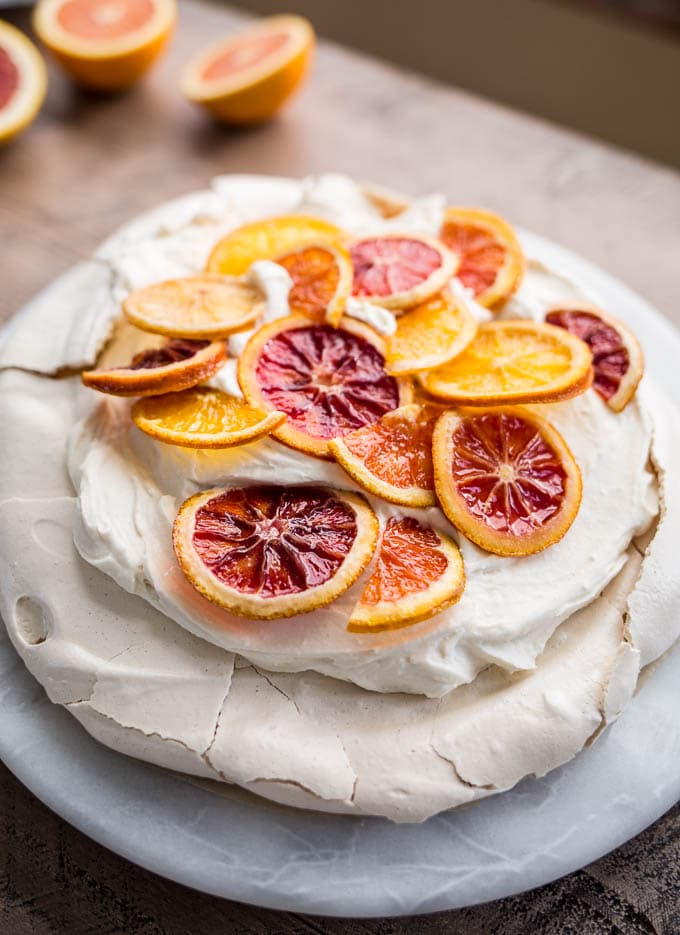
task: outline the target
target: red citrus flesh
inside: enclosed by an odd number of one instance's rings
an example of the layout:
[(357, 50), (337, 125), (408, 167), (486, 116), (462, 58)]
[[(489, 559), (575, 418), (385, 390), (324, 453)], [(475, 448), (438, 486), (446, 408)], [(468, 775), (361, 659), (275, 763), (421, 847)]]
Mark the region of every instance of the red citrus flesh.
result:
[(467, 288), (472, 289), (474, 296), (479, 296), (494, 284), (506, 257), (506, 250), (490, 231), (470, 225), (461, 225), (445, 222), (441, 235), (443, 243), (460, 256), (461, 261), (457, 276)]
[(161, 347), (142, 351), (135, 355), (129, 365), (117, 369), (127, 369), (134, 370), (151, 369), (163, 367), (189, 359), (212, 342), (206, 340), (198, 341), (179, 339), (170, 339)]
[(58, 9), (56, 17), (59, 24), (65, 32), (87, 40), (113, 40), (140, 30), (152, 17), (155, 9), (152, 0), (69, 0)]
[(19, 72), (14, 62), (5, 48), (0, 47), (0, 111), (9, 104), (15, 93), (19, 85)]
[(267, 34), (245, 37), (230, 47), (220, 56), (211, 61), (203, 71), (202, 79), (207, 81), (224, 79), (255, 66), (284, 47), (289, 40), (289, 35), (284, 32), (276, 32)]
[(418, 239), (390, 237), (386, 238), (377, 237), (364, 239), (349, 247), (354, 269), (353, 295), (359, 296), (386, 297), (395, 294), (408, 292), (423, 282), (442, 265), (442, 256), (435, 248)]
[(448, 559), (440, 550), (440, 540), (433, 530), (410, 517), (395, 518), (391, 517), (387, 523), (382, 537), (378, 563), (361, 596), (361, 604), (373, 605), (382, 601), (397, 602), (408, 595), (424, 591), (447, 571)]
[(299, 312), (315, 317), (323, 314), (335, 295), (340, 279), (340, 271), (333, 253), (321, 246), (311, 246), (279, 258), (276, 262), (287, 270), (293, 282), (289, 297), (289, 307), (295, 312)]

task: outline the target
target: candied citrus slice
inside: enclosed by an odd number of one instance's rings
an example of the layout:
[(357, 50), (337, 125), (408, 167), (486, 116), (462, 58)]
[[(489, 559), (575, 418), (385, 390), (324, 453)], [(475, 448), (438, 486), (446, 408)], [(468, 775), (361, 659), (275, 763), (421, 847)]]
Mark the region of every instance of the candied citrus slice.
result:
[(592, 356), (587, 345), (564, 330), (551, 325), (522, 320), (512, 321), (492, 321), (480, 326), (475, 337), (456, 358), (420, 378), (426, 390), (434, 396), (461, 404), (486, 406), (501, 403), (532, 402), (548, 402), (571, 398), (585, 391), (592, 382)]
[(523, 253), (515, 232), (509, 224), (497, 215), (481, 209), (450, 207), (445, 211), (445, 217), (440, 233), (440, 238), (449, 249), (460, 257), (460, 266), (456, 276), (467, 288), (471, 289), (477, 301), (487, 307), (493, 307), (508, 298), (518, 288), (524, 272), (525, 264)]
[(374, 424), (360, 428), (330, 442), (331, 453), (352, 478), (366, 490), (390, 502), (412, 507), (429, 507), (435, 505), (432, 459), (432, 435), (435, 421), (441, 413), (441, 408), (413, 403), (387, 413)]
[(456, 272), (458, 265), (458, 258), (436, 239), (422, 235), (390, 233), (363, 238), (350, 244), (350, 253), (354, 270), (353, 294), (390, 309), (400, 310), (419, 303), (439, 292)]
[(277, 258), (276, 262), (285, 268), (291, 277), (293, 283), (289, 296), (289, 306), (292, 313), (301, 313), (316, 318), (325, 317), (330, 324), (337, 326), (342, 316), (346, 299), (352, 287), (353, 272), (351, 259), (348, 252), (341, 246), (321, 243), (308, 245)]
[(175, 0), (40, 0), (36, 7), (33, 20), (36, 33), (65, 70), (82, 85), (101, 90), (114, 91), (128, 87), (140, 78), (161, 53), (174, 29), (177, 18), (177, 5)]
[(35, 119), (43, 103), (47, 87), (47, 75), (44, 61), (38, 50), (22, 32), (4, 21), (0, 21), (0, 143), (6, 142), (17, 135)]
[(582, 486), (580, 470), (562, 437), (548, 422), (522, 408), (499, 408), (485, 411), (444, 412), (436, 423), (433, 440), (433, 454), (435, 485), (442, 509), (450, 521), (468, 538), (487, 551), (500, 555), (528, 555), (543, 550), (563, 537), (576, 517), (580, 505)]
[(203, 274), (154, 284), (131, 292), (123, 302), (123, 312), (132, 324), (145, 331), (175, 337), (199, 340), (223, 339), (234, 333), (249, 329), (264, 310), (265, 302), (263, 294), (255, 287), (236, 277)]
[(347, 630), (353, 632), (377, 632), (402, 628), (430, 618), (459, 600), (465, 587), (465, 575), (463, 561), (457, 546), (451, 538), (409, 517), (390, 517), (387, 522), (380, 542), (376, 565), (350, 618)]
[(256, 619), (282, 618), (309, 612), (328, 604), (350, 587), (368, 564), (375, 549), (379, 531), (378, 521), (365, 499), (358, 494), (315, 487), (257, 486), (207, 491), (191, 497), (180, 508), (173, 527), (173, 544), (179, 564), (192, 585), (209, 600), (239, 615)]
[(177, 446), (206, 449), (229, 448), (249, 443), (268, 435), (285, 421), (285, 414), (271, 410), (267, 411), (249, 405), (242, 400), (216, 389), (195, 386), (187, 390), (139, 399), (132, 407), (132, 419), (140, 430), (160, 441)]
[(475, 336), (478, 325), (470, 311), (452, 297), (447, 289), (404, 313), (397, 320), (396, 333), (387, 339), (386, 367), (392, 375), (405, 375), (435, 368), (449, 361), (462, 351)]
[(245, 397), (252, 406), (287, 413), (287, 421), (273, 432), (274, 436), (283, 443), (316, 456), (330, 458), (329, 441), (363, 426), (377, 422), (383, 414), (410, 400), (410, 385), (388, 375), (384, 368), (384, 345), (379, 335), (370, 328), (347, 318), (342, 319), (338, 328), (322, 323), (313, 323), (305, 316), (298, 315), (276, 320), (260, 328), (250, 339), (238, 360), (238, 381)]
[(582, 303), (556, 306), (546, 312), (546, 322), (565, 329), (582, 340), (590, 347), (593, 357), (593, 388), (616, 413), (622, 411), (634, 395), (644, 372), (644, 358), (638, 341), (628, 328), (620, 321), (592, 304)]

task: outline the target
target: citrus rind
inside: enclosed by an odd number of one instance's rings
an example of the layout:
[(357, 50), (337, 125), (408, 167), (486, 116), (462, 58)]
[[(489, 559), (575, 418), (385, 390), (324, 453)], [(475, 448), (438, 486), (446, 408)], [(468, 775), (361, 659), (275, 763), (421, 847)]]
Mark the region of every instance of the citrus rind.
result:
[(34, 120), (43, 104), (47, 88), (47, 73), (44, 60), (35, 45), (19, 30), (5, 21), (0, 21), (0, 49), (5, 50), (12, 64), (17, 71), (17, 85), (10, 99), (0, 111), (0, 143), (4, 143), (15, 137)]

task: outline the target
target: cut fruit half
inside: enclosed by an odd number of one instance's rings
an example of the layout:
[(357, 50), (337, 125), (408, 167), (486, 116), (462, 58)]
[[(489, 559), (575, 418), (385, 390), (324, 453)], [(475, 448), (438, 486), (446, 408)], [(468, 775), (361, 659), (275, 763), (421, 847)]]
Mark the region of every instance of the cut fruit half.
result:
[(520, 320), (491, 322), (481, 325), (475, 337), (460, 354), (448, 363), (420, 378), (426, 390), (436, 397), (460, 404), (486, 406), (508, 403), (551, 402), (570, 398), (584, 392), (592, 382), (592, 356), (587, 344), (565, 331), (552, 325)]
[(195, 340), (210, 340), (223, 339), (234, 333), (249, 329), (264, 310), (266, 301), (260, 290), (236, 277), (203, 274), (201, 275), (166, 281), (135, 290), (124, 301), (123, 310), (128, 320), (137, 327), (147, 332)]
[(47, 74), (44, 61), (34, 44), (20, 31), (4, 21), (0, 21), (0, 144), (15, 137), (35, 119), (43, 103), (47, 87)]
[(525, 264), (523, 253), (515, 232), (507, 222), (491, 212), (479, 209), (451, 207), (446, 210), (445, 217), (439, 236), (446, 246), (460, 258), (460, 266), (456, 275), (465, 287), (471, 289), (477, 302), (487, 307), (493, 307), (504, 301), (518, 288), (524, 272)]
[(226, 360), (226, 348), (222, 342), (192, 341), (181, 339), (170, 339), (161, 347), (144, 350), (136, 354), (127, 366), (86, 371), (81, 374), (82, 382), (87, 386), (101, 392), (119, 396), (146, 396), (178, 391), (192, 387), (216, 373)]
[(546, 421), (523, 409), (501, 408), (487, 411), (445, 412), (435, 426), (433, 446), (435, 484), (441, 507), (448, 519), (468, 538), (487, 551), (504, 556), (528, 555), (541, 551), (561, 539), (574, 521), (580, 505), (582, 486), (579, 468), (561, 435)]
[(236, 614), (256, 619), (282, 618), (310, 612), (330, 603), (349, 588), (367, 565), (375, 549), (379, 530), (377, 519), (363, 496), (349, 492), (310, 487), (253, 486), (209, 491), (193, 496), (182, 505), (173, 526), (173, 544), (179, 564), (191, 584), (210, 601)]
[(92, 88), (109, 91), (125, 89), (137, 81), (162, 52), (174, 28), (177, 18), (177, 5), (175, 0), (40, 0), (34, 12), (34, 27), (41, 40), (64, 68), (77, 82)]
[(269, 434), (285, 421), (285, 413), (266, 411), (249, 405), (242, 400), (215, 389), (196, 386), (188, 390), (140, 399), (132, 406), (132, 419), (139, 429), (159, 441), (183, 447), (207, 449), (218, 449), (238, 446), (255, 441)]
[(311, 62), (315, 39), (313, 28), (307, 20), (298, 16), (284, 15), (262, 19), (242, 32), (212, 45), (190, 61), (183, 74), (181, 88), (186, 97), (208, 109), (215, 117), (234, 124), (252, 124), (270, 119), (283, 105), (303, 81)]
[(387, 522), (380, 544), (376, 565), (347, 626), (348, 631), (369, 633), (402, 628), (430, 618), (459, 600), (465, 588), (465, 575), (463, 561), (457, 546), (451, 538), (409, 517), (397, 518), (391, 517)]
[(289, 306), (292, 314), (301, 313), (317, 319), (324, 317), (330, 324), (337, 326), (343, 314), (346, 299), (351, 290), (353, 274), (352, 263), (349, 253), (339, 245), (311, 244), (277, 258), (276, 262), (287, 270), (293, 282), (289, 297)]
[(410, 400), (410, 385), (388, 375), (384, 368), (384, 343), (372, 329), (350, 319), (343, 319), (337, 329), (327, 324), (311, 323), (305, 316), (290, 316), (263, 326), (251, 338), (240, 356), (238, 364), (238, 380), (245, 398), (254, 406), (286, 413), (288, 421), (274, 432), (275, 437), (289, 446), (319, 457), (330, 458), (329, 441), (363, 426), (377, 422), (383, 414)]
[(565, 306), (555, 306), (546, 313), (546, 322), (565, 329), (582, 340), (590, 347), (593, 357), (593, 388), (616, 413), (622, 411), (634, 395), (644, 372), (644, 360), (641, 348), (636, 338), (622, 322), (595, 306), (587, 303)]

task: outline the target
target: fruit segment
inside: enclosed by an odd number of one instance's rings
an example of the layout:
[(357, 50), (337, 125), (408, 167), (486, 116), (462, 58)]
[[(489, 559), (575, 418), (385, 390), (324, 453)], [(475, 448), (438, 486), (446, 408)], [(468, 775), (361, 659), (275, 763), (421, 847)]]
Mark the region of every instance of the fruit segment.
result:
[(6, 142), (17, 135), (33, 121), (41, 107), (45, 96), (47, 85), (47, 76), (44, 61), (35, 46), (18, 29), (0, 20), (0, 143)]
[(472, 314), (453, 299), (447, 289), (402, 314), (397, 320), (396, 333), (388, 338), (386, 344), (387, 348), (386, 359), (388, 371), (395, 375), (411, 374), (441, 366), (461, 353), (475, 336), (478, 326)]
[(337, 326), (342, 316), (346, 299), (352, 287), (352, 265), (350, 256), (346, 250), (338, 246), (319, 244), (312, 244), (277, 258), (276, 262), (285, 268), (291, 277), (293, 283), (289, 296), (289, 306), (292, 313), (302, 313), (314, 318), (325, 318), (330, 324)]

